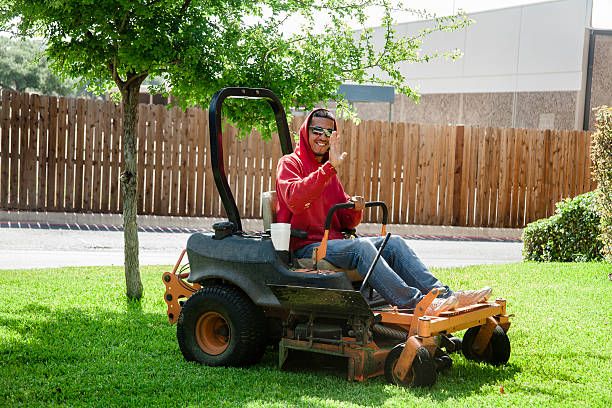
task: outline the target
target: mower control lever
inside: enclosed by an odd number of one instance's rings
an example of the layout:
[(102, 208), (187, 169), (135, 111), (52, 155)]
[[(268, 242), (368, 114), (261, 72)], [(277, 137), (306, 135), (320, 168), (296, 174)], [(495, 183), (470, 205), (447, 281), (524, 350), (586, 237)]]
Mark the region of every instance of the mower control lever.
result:
[[(382, 243), (377, 252), (376, 256), (374, 260), (370, 266), (368, 271), (365, 276), (361, 286), (360, 288), (360, 292), (364, 291), (363, 290), (366, 286), (367, 282), (371, 275), (373, 271), (375, 266), (379, 259), (391, 235), (391, 233), (387, 233)], [(370, 292), (369, 297), (371, 299), (373, 294), (372, 292), (372, 288), (370, 288)]]
[[(355, 207), (355, 202), (347, 202), (345, 203), (340, 203), (332, 206), (327, 215), (325, 223), (325, 229), (323, 238), (319, 247), (315, 248), (315, 265), (326, 256), (327, 244), (329, 236), (329, 230), (330, 230), (334, 212), (339, 209), (351, 209)], [(386, 226), (388, 219), (388, 210), (386, 204), (381, 201), (372, 201), (364, 203), (366, 208), (379, 206), (382, 208), (383, 216), (381, 232), (381, 236), (386, 235)]]

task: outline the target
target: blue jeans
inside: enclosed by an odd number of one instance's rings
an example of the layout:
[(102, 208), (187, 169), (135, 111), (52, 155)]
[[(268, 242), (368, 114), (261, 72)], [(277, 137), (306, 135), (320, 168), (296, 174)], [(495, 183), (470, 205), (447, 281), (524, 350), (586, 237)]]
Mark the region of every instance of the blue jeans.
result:
[[(430, 273), (414, 252), (401, 237), (391, 236), (368, 280), (368, 284), (393, 305), (404, 308), (414, 308), (419, 301), (433, 288), (446, 288), (447, 292), (442, 297), (449, 297), (453, 292)], [(355, 239), (329, 240), (325, 259), (340, 268), (345, 269), (357, 269), (361, 277), (365, 276), (375, 258), (378, 249), (382, 243), (385, 237), (364, 237)], [(299, 258), (311, 258), (313, 250), (321, 243), (314, 243), (298, 249), (293, 253)]]

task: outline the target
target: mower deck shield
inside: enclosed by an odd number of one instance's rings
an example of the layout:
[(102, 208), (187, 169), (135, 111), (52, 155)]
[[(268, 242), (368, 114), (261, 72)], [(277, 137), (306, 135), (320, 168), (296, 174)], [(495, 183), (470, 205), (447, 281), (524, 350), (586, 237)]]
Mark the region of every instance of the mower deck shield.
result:
[(360, 292), (352, 290), (330, 289), (282, 285), (268, 285), (283, 307), (290, 310), (309, 314), (313, 312), (320, 315), (324, 315), (333, 316), (337, 315), (344, 316), (353, 316), (367, 318), (373, 318), (374, 316), (372, 311)]

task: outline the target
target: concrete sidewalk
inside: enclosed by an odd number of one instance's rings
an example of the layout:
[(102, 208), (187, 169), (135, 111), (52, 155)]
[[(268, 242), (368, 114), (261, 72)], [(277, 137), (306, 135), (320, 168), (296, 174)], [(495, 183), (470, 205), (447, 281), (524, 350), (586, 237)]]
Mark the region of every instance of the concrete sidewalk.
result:
[[(0, 269), (44, 268), (70, 266), (123, 265), (123, 233), (120, 229), (121, 216), (101, 216), (100, 223), (90, 223), (94, 220), (82, 217), (61, 219), (43, 218), (41, 213), (19, 213), (19, 219), (15, 219), (16, 213), (12, 213), (9, 221), (6, 213), (0, 213)], [(428, 267), (445, 267), (484, 264), (520, 262), (522, 243), (516, 240), (518, 231), (474, 228), (410, 226), (388, 225), (388, 231), (403, 236)], [(172, 217), (139, 217), (140, 261), (142, 265), (173, 265), (193, 231), (211, 231), (213, 223), (220, 219), (176, 219)], [(243, 220), (244, 231), (257, 231), (262, 229), (261, 220)], [(378, 233), (380, 226), (375, 224), (363, 224), (357, 232), (365, 235)], [(51, 223), (48, 219), (67, 222)], [(182, 226), (179, 221), (189, 223)]]
[[(14, 227), (23, 228), (22, 223), (27, 228), (37, 227), (28, 225), (43, 224), (49, 227), (64, 227), (70, 229), (76, 229), (121, 230), (123, 222), (121, 214), (101, 214), (46, 212), (0, 211), (0, 227)], [(520, 241), (522, 229), (514, 228), (490, 228), (420, 225), (405, 225), (391, 224), (386, 228), (389, 232), (406, 237), (421, 237), (480, 240)], [(190, 232), (197, 231), (212, 231), (212, 225), (216, 222), (227, 220), (222, 218), (166, 216), (156, 216), (138, 215), (138, 226), (145, 231), (162, 231), (166, 230)], [(247, 231), (263, 231), (263, 224), (261, 219), (242, 219), (243, 229)], [(380, 230), (380, 225), (364, 223), (358, 227), (358, 234), (377, 234)], [(95, 226), (90, 229), (86, 226)]]

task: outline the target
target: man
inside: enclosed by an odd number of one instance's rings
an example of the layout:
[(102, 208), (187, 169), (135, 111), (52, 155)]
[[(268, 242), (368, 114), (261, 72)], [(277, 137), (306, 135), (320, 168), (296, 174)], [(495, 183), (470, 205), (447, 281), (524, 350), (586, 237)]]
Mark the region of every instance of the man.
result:
[[(299, 132), (299, 141), (294, 153), (282, 157), (278, 163), (276, 188), (278, 200), (277, 209), (277, 222), (291, 223), (292, 228), (307, 231), (307, 239), (291, 237), (290, 248), (298, 258), (310, 258), (314, 248), (318, 246), (323, 236), (325, 219), (330, 208), (335, 204), (350, 201), (355, 203), (355, 209), (343, 209), (336, 211), (331, 224), (325, 260), (343, 269), (357, 269), (361, 276), (365, 276), (382, 242), (384, 237), (369, 238), (343, 239), (342, 230), (355, 228), (361, 220), (365, 202), (362, 197), (350, 197), (344, 190), (335, 171), (344, 164), (348, 153), (341, 151), (334, 115), (324, 109), (316, 109), (308, 115)], [(402, 238), (391, 236), (370, 278), (370, 285), (389, 302), (401, 308), (413, 308), (432, 288), (446, 288), (446, 293), (435, 300), (425, 314), (436, 315), (450, 309), (475, 303), (489, 296), (492, 289), (487, 288), (477, 291), (465, 291), (453, 292), (432, 275)]]

